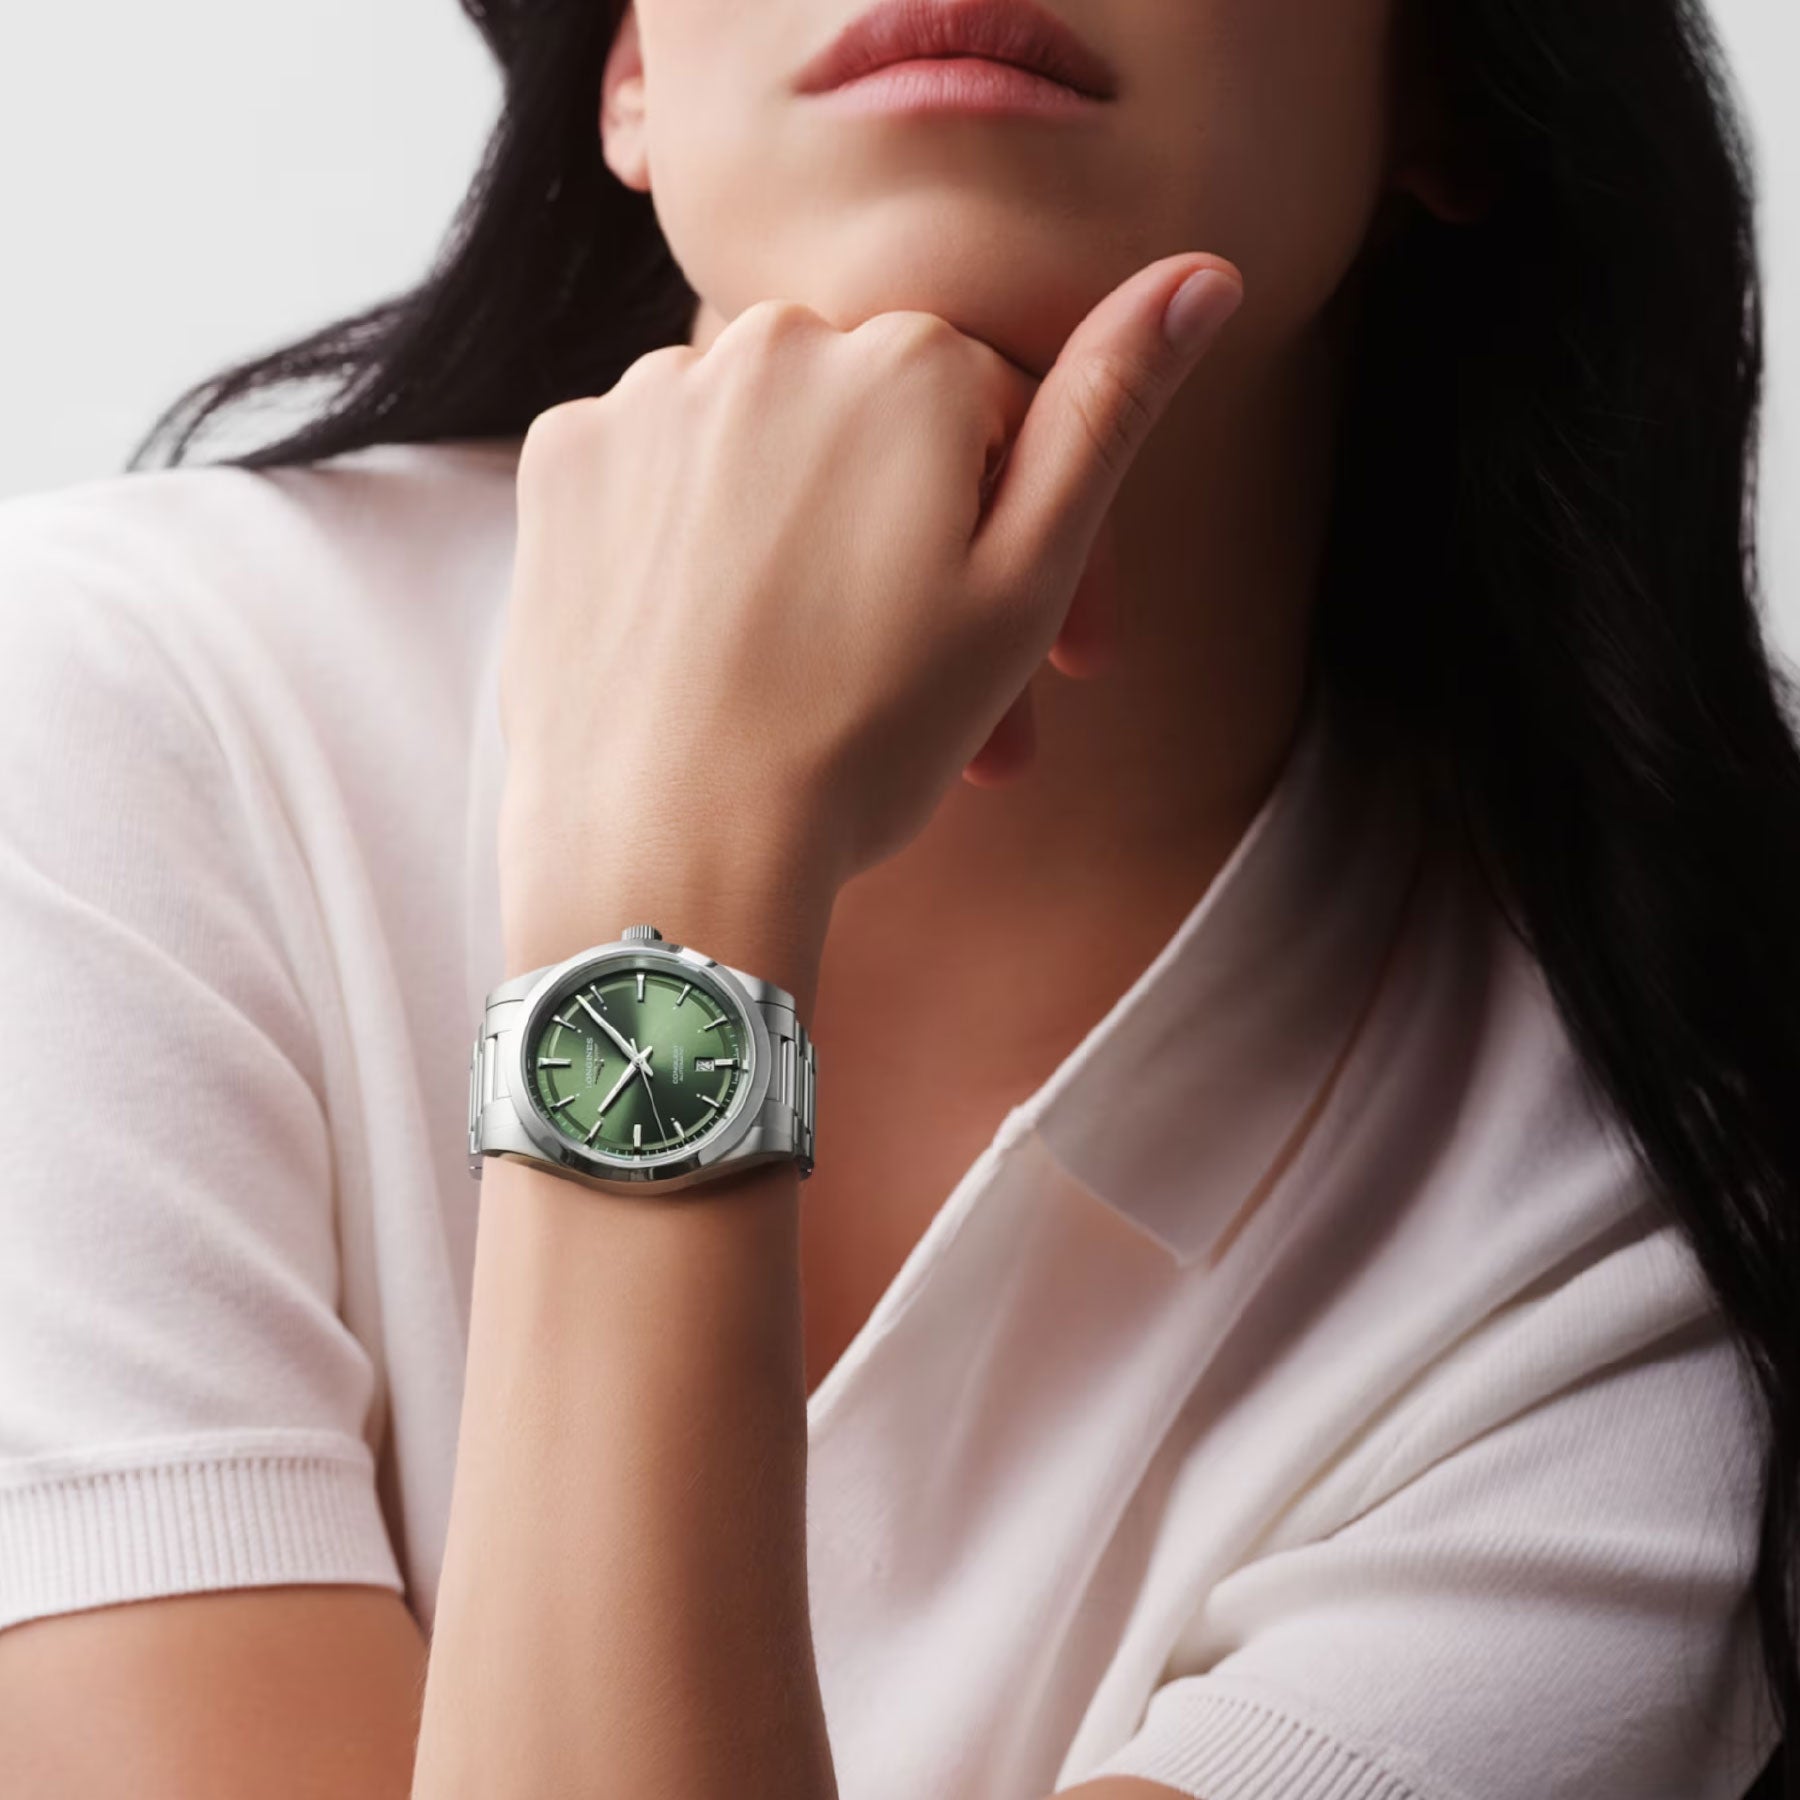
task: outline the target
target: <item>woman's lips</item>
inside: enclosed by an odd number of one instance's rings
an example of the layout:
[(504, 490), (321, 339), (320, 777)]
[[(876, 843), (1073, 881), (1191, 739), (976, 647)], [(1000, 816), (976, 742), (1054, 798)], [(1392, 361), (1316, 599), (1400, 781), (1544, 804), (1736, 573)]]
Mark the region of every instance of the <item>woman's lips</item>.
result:
[(1053, 117), (1092, 114), (1102, 103), (1096, 98), (1031, 70), (980, 56), (911, 58), (883, 65), (809, 97), (842, 111), (902, 113), (952, 111), (980, 115), (1025, 114)]
[(1117, 95), (1119, 79), (1107, 59), (1040, 0), (876, 0), (809, 59), (793, 78), (794, 91), (825, 103), (861, 110), (954, 110), (1079, 115)]

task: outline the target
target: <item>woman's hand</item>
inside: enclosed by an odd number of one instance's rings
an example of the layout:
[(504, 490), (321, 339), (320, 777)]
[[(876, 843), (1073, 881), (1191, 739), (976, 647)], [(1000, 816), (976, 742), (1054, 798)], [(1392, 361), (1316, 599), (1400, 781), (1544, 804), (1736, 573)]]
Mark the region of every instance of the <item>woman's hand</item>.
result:
[[(1171, 395), (1242, 294), (1235, 269), (1218, 258), (1183, 255), (1149, 265), (1103, 299), (1072, 334), (1042, 382), (930, 312), (887, 312), (843, 332), (800, 303), (762, 300), (732, 319), (706, 350), (671, 345), (640, 357), (606, 395), (555, 405), (531, 422), (518, 465), (518, 538), (501, 673), (501, 723), (509, 752), (501, 860), (509, 930), (528, 931), (538, 888), (564, 893), (623, 856), (669, 857), (691, 843), (723, 878), (739, 856), (798, 864), (831, 891), (918, 834), (958, 772), (999, 779), (1030, 756), (1027, 682), (1050, 651), (1105, 635), (1072, 601), (1104, 606), (1104, 580), (1084, 576), (1119, 481)], [(1164, 305), (1189, 275), (1212, 272), (1182, 299), (1194, 331), (1184, 351), (1164, 336)]]

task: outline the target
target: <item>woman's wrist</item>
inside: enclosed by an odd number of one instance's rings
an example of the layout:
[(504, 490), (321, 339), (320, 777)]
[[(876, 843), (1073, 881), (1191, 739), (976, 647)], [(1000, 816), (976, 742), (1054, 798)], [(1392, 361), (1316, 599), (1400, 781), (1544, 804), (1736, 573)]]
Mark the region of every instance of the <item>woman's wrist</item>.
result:
[(639, 814), (622, 814), (603, 842), (577, 843), (566, 830), (510, 818), (500, 833), (502, 932), (507, 980), (615, 938), (631, 923), (651, 923), (671, 942), (682, 944), (785, 989), (794, 996), (801, 1024), (811, 1022), (825, 937), (837, 888), (819, 856), (795, 834), (772, 829), (747, 834), (686, 820), (645, 822)]

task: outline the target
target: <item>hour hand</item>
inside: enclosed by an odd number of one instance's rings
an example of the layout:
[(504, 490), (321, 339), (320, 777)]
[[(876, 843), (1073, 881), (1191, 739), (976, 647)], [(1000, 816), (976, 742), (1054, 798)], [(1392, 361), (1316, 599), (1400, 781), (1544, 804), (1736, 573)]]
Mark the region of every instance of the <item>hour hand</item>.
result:
[(629, 1040), (616, 1029), (588, 1000), (584, 993), (577, 993), (576, 998), (598, 1025), (611, 1037), (617, 1048), (626, 1053), (629, 1058), (637, 1055)]

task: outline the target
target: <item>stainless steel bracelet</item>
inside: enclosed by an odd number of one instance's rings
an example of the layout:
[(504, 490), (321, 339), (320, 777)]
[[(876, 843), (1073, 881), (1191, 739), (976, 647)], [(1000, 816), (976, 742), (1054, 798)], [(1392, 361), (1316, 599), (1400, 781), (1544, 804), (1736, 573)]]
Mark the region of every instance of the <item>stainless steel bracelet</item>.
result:
[[(544, 971), (533, 970), (495, 988), (487, 998), (482, 1026), (471, 1051), (468, 1103), (468, 1170), (478, 1180), (486, 1152), (512, 1151), (535, 1156), (538, 1150), (522, 1128), (511, 1096), (498, 1088), (497, 1076), (507, 1037), (523, 1028), (524, 998)], [(770, 1093), (763, 1104), (764, 1140), (791, 1145), (802, 1180), (811, 1174), (814, 1163), (816, 1066), (812, 1040), (790, 1005), (778, 999), (756, 997), (767, 984), (736, 969), (731, 970), (749, 990), (766, 1025), (773, 1051)]]

